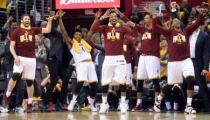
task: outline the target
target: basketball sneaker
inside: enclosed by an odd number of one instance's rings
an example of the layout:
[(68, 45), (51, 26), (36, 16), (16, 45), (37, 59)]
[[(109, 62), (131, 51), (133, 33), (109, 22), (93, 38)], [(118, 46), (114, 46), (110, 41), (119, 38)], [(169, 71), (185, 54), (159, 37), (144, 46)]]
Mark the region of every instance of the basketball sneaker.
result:
[(120, 103), (120, 112), (123, 114), (127, 113), (128, 109), (128, 105), (127, 102), (122, 102), (124, 103)]
[(104, 114), (102, 113), (107, 113), (109, 109), (109, 107), (108, 103), (102, 103), (100, 107), (99, 113)]
[(73, 111), (75, 105), (77, 101), (71, 101), (70, 104), (69, 104), (67, 109), (69, 110), (67, 111)]
[(196, 110), (193, 110), (195, 109), (191, 106), (186, 106), (185, 111), (184, 112), (188, 114), (196, 114)]

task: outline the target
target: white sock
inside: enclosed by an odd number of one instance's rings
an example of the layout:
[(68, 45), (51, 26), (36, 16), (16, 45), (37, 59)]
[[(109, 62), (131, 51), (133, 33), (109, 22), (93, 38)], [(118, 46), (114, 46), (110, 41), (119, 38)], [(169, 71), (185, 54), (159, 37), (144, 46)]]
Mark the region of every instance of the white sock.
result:
[(136, 105), (140, 105), (142, 103), (142, 99), (138, 98), (137, 101)]
[(165, 103), (167, 110), (170, 110), (171, 108), (171, 103), (169, 102), (165, 102)]
[(121, 103), (125, 103), (126, 101), (126, 96), (121, 96)]
[(10, 97), (11, 93), (12, 92), (7, 91), (6, 93), (6, 97)]
[(76, 101), (77, 99), (77, 95), (73, 95), (72, 101)]
[(173, 105), (174, 107), (173, 106), (174, 110), (178, 110), (178, 103), (176, 102), (175, 101)]
[(157, 99), (158, 97), (158, 101), (160, 101), (164, 98), (160, 95), (158, 95)]
[(88, 101), (91, 106), (94, 104), (94, 99), (89, 96), (88, 97)]
[(33, 100), (33, 98), (28, 98), (28, 104), (32, 104)]
[(192, 98), (187, 98), (187, 106), (191, 106), (192, 104)]
[(102, 103), (107, 103), (107, 96), (102, 96)]

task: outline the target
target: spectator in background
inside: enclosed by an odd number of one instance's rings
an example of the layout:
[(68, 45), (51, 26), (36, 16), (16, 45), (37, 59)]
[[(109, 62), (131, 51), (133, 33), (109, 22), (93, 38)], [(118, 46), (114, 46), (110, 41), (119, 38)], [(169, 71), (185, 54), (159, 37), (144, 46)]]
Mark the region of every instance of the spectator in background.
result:
[(180, 6), (180, 10), (179, 15), (183, 23), (186, 25), (189, 23), (189, 17), (192, 9), (190, 5), (189, 4), (188, 0), (183, 0)]
[(2, 32), (1, 30), (2, 35), (2, 39), (10, 38), (10, 35), (11, 31), (12, 31), (17, 28), (18, 23), (17, 25), (17, 23), (11, 15), (7, 20), (3, 27), (2, 28)]
[(46, 49), (43, 43), (45, 39), (46, 38), (42, 35), (44, 34), (39, 34), (41, 35), (38, 35), (36, 39), (37, 39), (35, 45), (36, 43), (36, 50), (35, 48), (36, 54), (36, 63), (37, 61), (36, 68), (36, 72), (34, 86), (35, 91), (34, 92), (34, 97), (40, 97), (41, 95), (41, 81), (46, 75), (46, 71), (44, 71), (46, 59), (47, 56)]
[(138, 22), (143, 20), (143, 17), (142, 12), (141, 14), (138, 10), (138, 6), (134, 4), (132, 7), (132, 12), (130, 17), (132, 21), (133, 22), (138, 23)]

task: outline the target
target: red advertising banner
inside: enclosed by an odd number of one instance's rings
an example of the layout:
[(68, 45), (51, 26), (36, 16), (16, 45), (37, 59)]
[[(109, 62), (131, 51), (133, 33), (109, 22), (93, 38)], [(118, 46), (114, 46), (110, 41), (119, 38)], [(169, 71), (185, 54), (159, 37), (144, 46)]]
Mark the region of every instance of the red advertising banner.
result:
[(107, 8), (120, 7), (120, 0), (55, 0), (56, 8), (57, 9), (80, 9), (95, 8)]

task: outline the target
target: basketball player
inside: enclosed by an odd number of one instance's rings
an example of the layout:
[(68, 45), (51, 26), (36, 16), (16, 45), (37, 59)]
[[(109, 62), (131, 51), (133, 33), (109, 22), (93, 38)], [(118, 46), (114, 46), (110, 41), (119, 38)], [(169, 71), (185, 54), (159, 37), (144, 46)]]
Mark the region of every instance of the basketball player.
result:
[(155, 111), (160, 111), (160, 104), (162, 99), (169, 89), (171, 89), (172, 85), (177, 84), (182, 84), (183, 82), (183, 76), (184, 76), (187, 86), (187, 104), (185, 110), (186, 113), (196, 113), (192, 106), (192, 101), (194, 85), (193, 86), (194, 74), (194, 69), (193, 64), (190, 58), (189, 37), (195, 29), (196, 30), (203, 22), (203, 21), (205, 13), (201, 8), (199, 12), (200, 12), (200, 16), (199, 17), (194, 24), (188, 26), (182, 30), (180, 26), (181, 26), (181, 23), (179, 19), (175, 18), (173, 19), (172, 24), (172, 29), (166, 29), (161, 27), (156, 21), (158, 19), (155, 19), (154, 25), (153, 29), (157, 32), (167, 37), (168, 47), (169, 58), (168, 67), (168, 86), (164, 87), (162, 93), (156, 98), (154, 107)]
[(95, 46), (93, 42), (89, 40), (86, 40), (82, 39), (82, 32), (80, 29), (76, 29), (74, 35), (73, 39), (70, 38), (67, 33), (64, 26), (62, 21), (62, 17), (64, 14), (64, 12), (60, 10), (58, 13), (60, 17), (59, 18), (59, 24), (61, 28), (62, 33), (65, 40), (71, 53), (73, 56), (75, 62), (77, 77), (77, 84), (75, 89), (73, 92), (73, 97), (69, 105), (68, 104), (68, 109), (69, 111), (73, 111), (73, 109), (77, 101), (77, 97), (80, 91), (83, 86), (84, 82), (85, 82), (89, 83), (90, 87), (88, 101), (90, 105), (90, 108), (92, 112), (97, 112), (97, 110), (94, 105), (94, 102), (96, 93), (97, 83), (98, 81), (95, 69), (95, 66), (92, 60), (91, 53), (92, 53)]
[(142, 53), (140, 56), (138, 65), (137, 76), (137, 102), (135, 107), (134, 110), (141, 110), (142, 106), (143, 84), (144, 80), (152, 80), (154, 85), (155, 91), (155, 93), (156, 97), (159, 93), (160, 91), (159, 81), (160, 75), (160, 45), (159, 46), (160, 40), (160, 35), (156, 32), (153, 29), (153, 18), (152, 14), (148, 13), (146, 13), (144, 17), (144, 20), (145, 26), (135, 25), (134, 30), (136, 31), (133, 33), (140, 33), (141, 35), (141, 45)]
[(21, 17), (21, 21), (20, 28), (18, 28), (12, 32), (11, 37), (10, 51), (14, 58), (13, 75), (8, 84), (8, 88), (5, 97), (4, 95), (3, 106), (5, 109), (1, 112), (8, 112), (9, 97), (11, 96), (11, 93), (14, 88), (16, 84), (16, 80), (20, 79), (22, 77), (23, 80), (26, 80), (27, 85), (28, 101), (27, 112), (32, 112), (32, 100), (34, 89), (33, 83), (35, 78), (36, 63), (35, 52), (35, 35), (39, 34), (40, 33), (47, 33), (51, 32), (52, 20), (55, 16), (48, 17), (48, 23), (46, 27), (47, 28), (39, 28), (31, 27), (31, 21), (30, 16), (26, 14)]
[[(102, 16), (93, 24), (92, 29), (93, 32), (101, 32), (104, 36), (105, 56), (102, 69), (102, 93), (103, 91), (102, 100), (102, 104), (101, 104), (99, 113), (104, 113), (108, 112), (109, 108), (109, 106), (107, 102), (107, 98), (108, 88), (111, 83), (116, 83), (114, 84), (120, 85), (121, 93), (121, 98), (120, 105), (121, 113), (126, 113), (128, 109), (128, 104), (127, 104), (125, 99), (126, 99), (126, 61), (124, 55), (123, 45), (123, 41), (125, 37), (126, 34), (130, 34), (130, 30), (129, 29), (118, 22), (119, 21), (118, 14), (113, 10), (108, 9), (103, 16)], [(108, 18), (109, 23), (107, 24), (109, 25), (100, 25), (100, 19), (101, 21)]]

